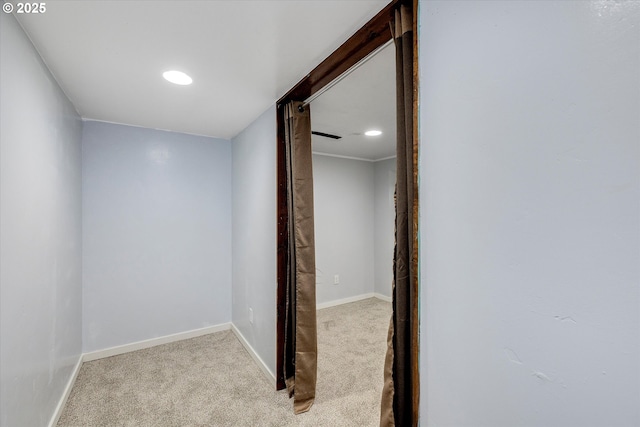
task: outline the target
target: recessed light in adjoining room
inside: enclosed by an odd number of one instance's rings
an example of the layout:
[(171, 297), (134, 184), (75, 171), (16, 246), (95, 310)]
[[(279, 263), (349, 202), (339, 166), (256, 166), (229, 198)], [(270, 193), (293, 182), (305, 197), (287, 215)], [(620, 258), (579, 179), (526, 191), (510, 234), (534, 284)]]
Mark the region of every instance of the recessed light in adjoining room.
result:
[(364, 133), (367, 136), (378, 136), (382, 134), (383, 133), (379, 130), (369, 130)]
[(182, 85), (189, 85), (193, 82), (192, 78), (183, 72), (175, 70), (171, 70), (163, 73), (163, 77), (168, 81), (175, 84)]

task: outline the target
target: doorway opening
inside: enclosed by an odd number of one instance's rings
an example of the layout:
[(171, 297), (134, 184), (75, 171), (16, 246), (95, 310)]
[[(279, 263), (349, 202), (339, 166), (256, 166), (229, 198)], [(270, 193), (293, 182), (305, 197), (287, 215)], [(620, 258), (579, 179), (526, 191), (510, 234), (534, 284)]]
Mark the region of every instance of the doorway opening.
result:
[(379, 420), (389, 320), (392, 314), (391, 299), (393, 275), (395, 211), (394, 196), (396, 177), (396, 70), (395, 45), (390, 41), (359, 63), (308, 102), (311, 116), (315, 243), (317, 328), (317, 393), (331, 396), (345, 405), (357, 395), (358, 407), (362, 409), (357, 421), (363, 425), (375, 425)]
[[(403, 233), (399, 234), (404, 239), (402, 248), (409, 242), (409, 251), (403, 249), (402, 257), (408, 256), (402, 264), (403, 274), (395, 278), (396, 285), (399, 277), (406, 281), (411, 276), (411, 287), (403, 286), (403, 310), (396, 310), (396, 300), (394, 295), (393, 311), (394, 325), (399, 314), (411, 314), (411, 324), (401, 323), (403, 327), (408, 326), (402, 362), (410, 363), (404, 365), (402, 398), (404, 403), (396, 408), (397, 414), (407, 407), (404, 402), (409, 402), (411, 417), (417, 421), (417, 401), (419, 393), (419, 381), (417, 365), (418, 342), (417, 337), (417, 194), (415, 166), (417, 162), (417, 133), (415, 129), (417, 122), (417, 97), (413, 95), (417, 92), (417, 44), (411, 41), (411, 33), (416, 34), (415, 14), (399, 15), (400, 9), (417, 11), (417, 0), (394, 0), (277, 102), (277, 139), (277, 205), (278, 209), (277, 222), (277, 311), (276, 374), (277, 388), (282, 389), (286, 387), (283, 369), (286, 330), (287, 282), (289, 251), (289, 211), (287, 196), (287, 169), (285, 126), (285, 107), (293, 102), (301, 112), (306, 101), (366, 57), (392, 39), (391, 22), (395, 18), (396, 41), (400, 40), (398, 34), (405, 40), (405, 34), (409, 35), (397, 59), (402, 68), (398, 70), (403, 79), (398, 81), (402, 88), (399, 93), (409, 94), (409, 98), (397, 103), (403, 110), (402, 138), (398, 137), (398, 144), (403, 141), (402, 170), (398, 180), (403, 179), (403, 212), (401, 218), (403, 222)], [(410, 228), (406, 229), (407, 199), (410, 203)], [(406, 336), (397, 332), (388, 336), (394, 339)], [(407, 183), (413, 185), (407, 193)], [(394, 377), (396, 365), (393, 361)], [(404, 169), (408, 163), (410, 169)]]
[[(317, 305), (319, 309), (356, 300), (360, 297), (376, 296), (390, 302), (393, 264), (395, 207), (393, 198), (396, 168), (395, 45), (388, 43), (353, 68), (348, 75), (310, 102), (313, 155)], [(381, 133), (370, 136), (365, 133), (374, 130)]]

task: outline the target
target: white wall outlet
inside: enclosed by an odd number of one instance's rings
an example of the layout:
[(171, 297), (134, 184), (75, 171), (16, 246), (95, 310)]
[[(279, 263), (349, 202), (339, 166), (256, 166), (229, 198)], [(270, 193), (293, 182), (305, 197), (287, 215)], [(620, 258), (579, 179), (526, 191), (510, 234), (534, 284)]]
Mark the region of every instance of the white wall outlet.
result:
[(339, 283), (339, 275), (337, 274), (335, 275), (334, 276), (334, 285), (338, 285)]
[(252, 325), (254, 320), (253, 314), (253, 312), (252, 308), (249, 308), (249, 321)]

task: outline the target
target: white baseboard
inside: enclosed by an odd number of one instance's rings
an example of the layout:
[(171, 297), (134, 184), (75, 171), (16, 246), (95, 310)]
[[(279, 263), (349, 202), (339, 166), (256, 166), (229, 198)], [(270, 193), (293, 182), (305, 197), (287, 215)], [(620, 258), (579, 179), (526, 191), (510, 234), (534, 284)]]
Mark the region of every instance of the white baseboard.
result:
[(231, 329), (241, 343), (272, 384), (275, 389), (276, 382), (275, 374), (270, 370), (266, 364), (260, 357), (247, 340), (235, 325), (231, 324)]
[(69, 397), (78, 375), (83, 362), (83, 355), (81, 354), (78, 359), (61, 397), (56, 407), (52, 417), (47, 427), (55, 427), (59, 420), (62, 414), (64, 408)]
[(104, 358), (127, 353), (160, 345), (182, 340), (188, 339), (217, 332), (228, 330), (231, 328), (231, 322), (174, 334), (155, 338), (136, 342), (86, 353), (82, 356), (85, 362)]
[(392, 300), (391, 296), (386, 296), (382, 294), (378, 293), (374, 293), (373, 295), (374, 297), (387, 302), (392, 302)]
[(391, 298), (379, 293), (367, 293), (355, 296), (323, 303), (317, 304), (316, 308), (318, 310), (349, 303), (360, 301), (366, 299), (372, 298), (376, 298), (387, 302), (391, 302), (392, 300)]
[(373, 293), (366, 293), (360, 295), (322, 303), (316, 305), (317, 310), (354, 302), (355, 302), (374, 297), (376, 295)]

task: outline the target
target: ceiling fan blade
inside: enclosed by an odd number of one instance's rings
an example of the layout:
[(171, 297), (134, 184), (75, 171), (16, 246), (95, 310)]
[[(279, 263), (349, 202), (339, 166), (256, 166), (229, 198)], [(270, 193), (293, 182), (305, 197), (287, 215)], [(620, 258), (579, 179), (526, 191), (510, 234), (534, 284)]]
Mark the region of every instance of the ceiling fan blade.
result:
[(314, 135), (320, 136), (332, 139), (341, 139), (342, 137), (340, 136), (326, 133), (314, 131), (310, 132)]

